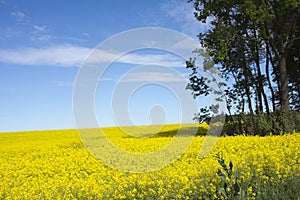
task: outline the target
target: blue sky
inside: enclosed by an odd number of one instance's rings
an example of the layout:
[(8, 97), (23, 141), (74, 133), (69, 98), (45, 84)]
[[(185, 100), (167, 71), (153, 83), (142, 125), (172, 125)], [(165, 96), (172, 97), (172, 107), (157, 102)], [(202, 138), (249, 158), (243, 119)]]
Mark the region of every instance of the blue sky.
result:
[[(159, 0), (143, 1), (139, 0), (121, 1), (74, 1), (68, 0), (64, 1), (52, 0), (45, 1), (35, 0), (28, 1), (14, 0), (0, 0), (0, 91), (1, 95), (0, 102), (0, 132), (11, 131), (49, 129), (65, 129), (74, 127), (72, 100), (74, 82), (80, 67), (91, 51), (100, 43), (121, 32), (136, 28), (151, 27), (161, 27), (175, 30), (185, 34), (197, 40), (196, 36), (199, 32), (207, 30), (207, 25), (196, 21), (193, 16), (192, 4), (179, 0)], [(185, 77), (189, 72), (181, 65), (184, 61), (169, 53), (148, 49), (132, 53), (119, 62), (114, 63), (105, 73), (103, 83), (95, 93), (95, 111), (101, 126), (127, 125), (116, 123), (113, 117), (111, 105), (112, 92), (124, 74), (138, 65), (145, 64), (161, 63), (175, 69)], [(188, 119), (181, 119), (179, 105), (175, 95), (170, 91), (154, 84), (143, 87), (134, 93), (128, 103), (127, 110), (134, 124), (146, 124), (160, 122), (156, 120), (154, 116), (164, 116), (163, 123), (191, 122), (192, 116)], [(155, 70), (144, 73), (138, 72), (137, 76), (129, 74), (127, 82), (141, 82), (149, 80), (168, 82), (176, 82), (173, 77), (166, 73), (162, 75)], [(178, 85), (188, 96), (190, 92), (184, 91), (185, 85)], [(161, 113), (161, 106), (166, 111)]]

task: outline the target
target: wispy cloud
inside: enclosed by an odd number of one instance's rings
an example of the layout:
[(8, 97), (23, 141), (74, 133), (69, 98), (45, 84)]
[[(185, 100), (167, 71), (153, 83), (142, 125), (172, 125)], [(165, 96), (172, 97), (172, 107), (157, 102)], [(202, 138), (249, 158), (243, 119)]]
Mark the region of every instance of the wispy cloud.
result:
[[(44, 48), (31, 48), (9, 49), (0, 49), (0, 62), (5, 63), (23, 65), (40, 65), (70, 67), (80, 66), (87, 57), (92, 50), (92, 49), (85, 47), (69, 45), (59, 45), (57, 46), (52, 46)], [(122, 56), (118, 53), (101, 50), (94, 50), (92, 56), (87, 59), (86, 62), (95, 64), (108, 62), (117, 58), (116, 62), (123, 63), (133, 64), (148, 65), (157, 65), (170, 66), (177, 67), (184, 66), (184, 61), (177, 57), (169, 54), (144, 54), (132, 53)]]
[(54, 38), (54, 37), (48, 34), (33, 33), (30, 38), (31, 40), (36, 41), (49, 41), (49, 40)]
[[(18, 11), (11, 12), (10, 15), (14, 18), (15, 18), (16, 23), (22, 27), (18, 26), (17, 29), (15, 27), (11, 27), (12, 31), (8, 31), (10, 30), (0, 32), (1, 36), (0, 40), (4, 40), (10, 38), (26, 38), (27, 40), (27, 36), (31, 41), (43, 42), (54, 41), (52, 40), (68, 41), (85, 42), (88, 35), (89, 34), (85, 33), (77, 37), (65, 36), (58, 35), (51, 30), (47, 25), (43, 24), (37, 24), (33, 23), (33, 21), (31, 17), (27, 12), (18, 10)], [(17, 34), (11, 34), (13, 33), (19, 33)], [(25, 33), (23, 32), (26, 31)]]
[(70, 81), (53, 81), (52, 84), (56, 87), (73, 87), (74, 86), (74, 82)]
[(119, 61), (125, 63), (130, 63), (144, 65), (154, 65), (173, 66), (181, 66), (183, 65), (183, 61), (174, 56), (172, 56), (168, 54), (153, 55), (149, 54), (144, 55), (138, 54), (129, 54), (120, 58)]
[(46, 26), (44, 25), (39, 26), (37, 25), (33, 25), (34, 30), (37, 31), (42, 32), (46, 31)]
[(60, 46), (53, 46), (45, 48), (26, 48), (10, 50), (2, 49), (0, 51), (0, 62), (12, 64), (25, 65), (39, 65), (66, 66), (78, 66), (84, 59), (86, 55), (90, 52), (90, 48), (79, 47), (68, 45), (62, 45)]
[[(47, 30), (47, 26), (45, 25), (39, 25), (33, 24), (30, 16), (25, 12), (18, 10), (20, 11), (17, 11), (11, 12), (11, 16), (15, 18), (16, 23), (22, 25), (22, 27), (17, 27), (20, 29), (26, 29), (26, 34), (22, 33), (23, 34), (14, 35), (12, 36), (19, 37), (23, 37), (29, 33), (29, 38), (34, 41), (48, 41), (54, 37), (50, 35)], [(8, 37), (12, 34), (6, 33), (6, 38), (10, 38)], [(27, 33), (28, 29), (30, 31)]]
[(89, 37), (91, 35), (88, 33), (84, 32), (80, 34), (85, 37)]
[(134, 72), (130, 73), (123, 79), (120, 80), (123, 82), (158, 82), (156, 83), (163, 82), (178, 82), (185, 83), (184, 74), (183, 74), (180, 76), (175, 76), (174, 73), (166, 72), (153, 71), (153, 72), (146, 71), (144, 72)]
[(205, 31), (209, 28), (209, 24), (205, 23), (202, 23), (196, 20), (194, 16), (194, 11), (193, 4), (186, 1), (178, 0), (169, 0), (162, 4), (162, 8), (165, 12), (167, 16), (167, 17), (171, 18), (177, 22), (179, 26), (181, 26), (182, 31), (186, 33), (187, 34), (195, 36), (199, 34), (201, 32)]
[(11, 16), (15, 17), (17, 23), (27, 24), (30, 23), (31, 19), (28, 15), (25, 14), (25, 12), (19, 11), (14, 11), (16, 12), (11, 12)]
[(15, 11), (17, 12), (11, 12), (11, 15), (17, 17), (18, 19), (22, 19), (26, 17), (25, 13), (20, 11)]
[(47, 26), (45, 25), (32, 25), (32, 28), (33, 30), (31, 34), (31, 40), (36, 41), (49, 41), (49, 40), (54, 38), (54, 37), (47, 33)]
[(6, 41), (4, 40), (9, 39), (19, 37), (22, 35), (22, 32), (18, 30), (13, 30), (15, 29), (8, 27), (10, 28), (8, 28), (5, 30), (0, 30), (0, 41)]

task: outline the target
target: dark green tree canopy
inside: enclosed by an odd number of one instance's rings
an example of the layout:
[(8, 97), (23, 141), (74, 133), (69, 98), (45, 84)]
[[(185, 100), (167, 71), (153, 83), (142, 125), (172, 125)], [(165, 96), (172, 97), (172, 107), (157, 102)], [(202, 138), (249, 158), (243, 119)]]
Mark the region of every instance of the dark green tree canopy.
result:
[[(234, 113), (264, 113), (268, 116), (277, 109), (293, 110), (300, 111), (300, 91), (299, 87), (300, 83), (300, 50), (300, 0), (247, 0), (243, 1), (237, 0), (222, 1), (218, 0), (191, 0), (188, 2), (193, 3), (195, 10), (195, 18), (201, 22), (211, 23), (211, 27), (207, 32), (203, 32), (198, 35), (201, 44), (211, 58), (216, 64), (220, 65), (223, 78), (228, 82), (226, 90), (228, 109), (231, 114), (230, 109), (234, 110)], [(204, 85), (202, 78), (194, 76), (192, 81), (199, 80), (199, 85)], [(205, 93), (200, 91), (199, 94)]]

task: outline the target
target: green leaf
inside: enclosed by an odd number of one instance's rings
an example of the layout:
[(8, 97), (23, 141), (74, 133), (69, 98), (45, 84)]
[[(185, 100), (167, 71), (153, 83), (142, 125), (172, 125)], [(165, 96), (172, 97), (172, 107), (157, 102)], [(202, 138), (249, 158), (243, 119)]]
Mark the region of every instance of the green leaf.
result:
[(228, 197), (224, 188), (219, 188), (217, 189), (227, 200)]

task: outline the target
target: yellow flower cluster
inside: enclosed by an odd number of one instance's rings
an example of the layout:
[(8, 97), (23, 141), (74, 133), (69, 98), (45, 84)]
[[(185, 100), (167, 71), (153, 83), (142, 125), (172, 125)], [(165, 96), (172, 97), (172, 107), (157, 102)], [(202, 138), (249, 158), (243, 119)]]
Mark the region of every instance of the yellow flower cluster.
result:
[[(226, 161), (232, 160), (235, 172), (241, 181), (246, 182), (253, 176), (259, 176), (264, 181), (270, 181), (275, 177), (286, 177), (294, 175), (300, 171), (300, 134), (261, 137), (251, 136), (220, 137), (211, 152), (205, 157), (200, 156), (200, 148), (204, 140), (204, 136), (196, 136), (192, 144), (180, 158), (166, 167), (156, 171), (145, 173), (132, 173), (119, 171), (102, 164), (89, 153), (81, 142), (76, 130), (62, 130), (58, 131), (37, 131), (0, 134), (0, 199), (171, 199), (196, 199), (200, 197), (212, 199), (217, 198), (216, 191), (222, 184), (216, 172), (220, 167), (214, 155), (221, 154)], [(125, 134), (121, 128), (105, 128), (105, 134), (114, 144), (127, 151), (143, 153), (157, 150), (167, 145), (172, 138), (173, 132), (179, 125), (166, 125), (159, 134), (149, 136), (152, 128), (146, 127), (129, 127)], [(256, 196), (253, 190), (252, 185), (246, 190)], [(139, 132), (143, 132), (143, 136), (136, 137)], [(128, 135), (128, 130), (132, 131), (132, 136)]]

